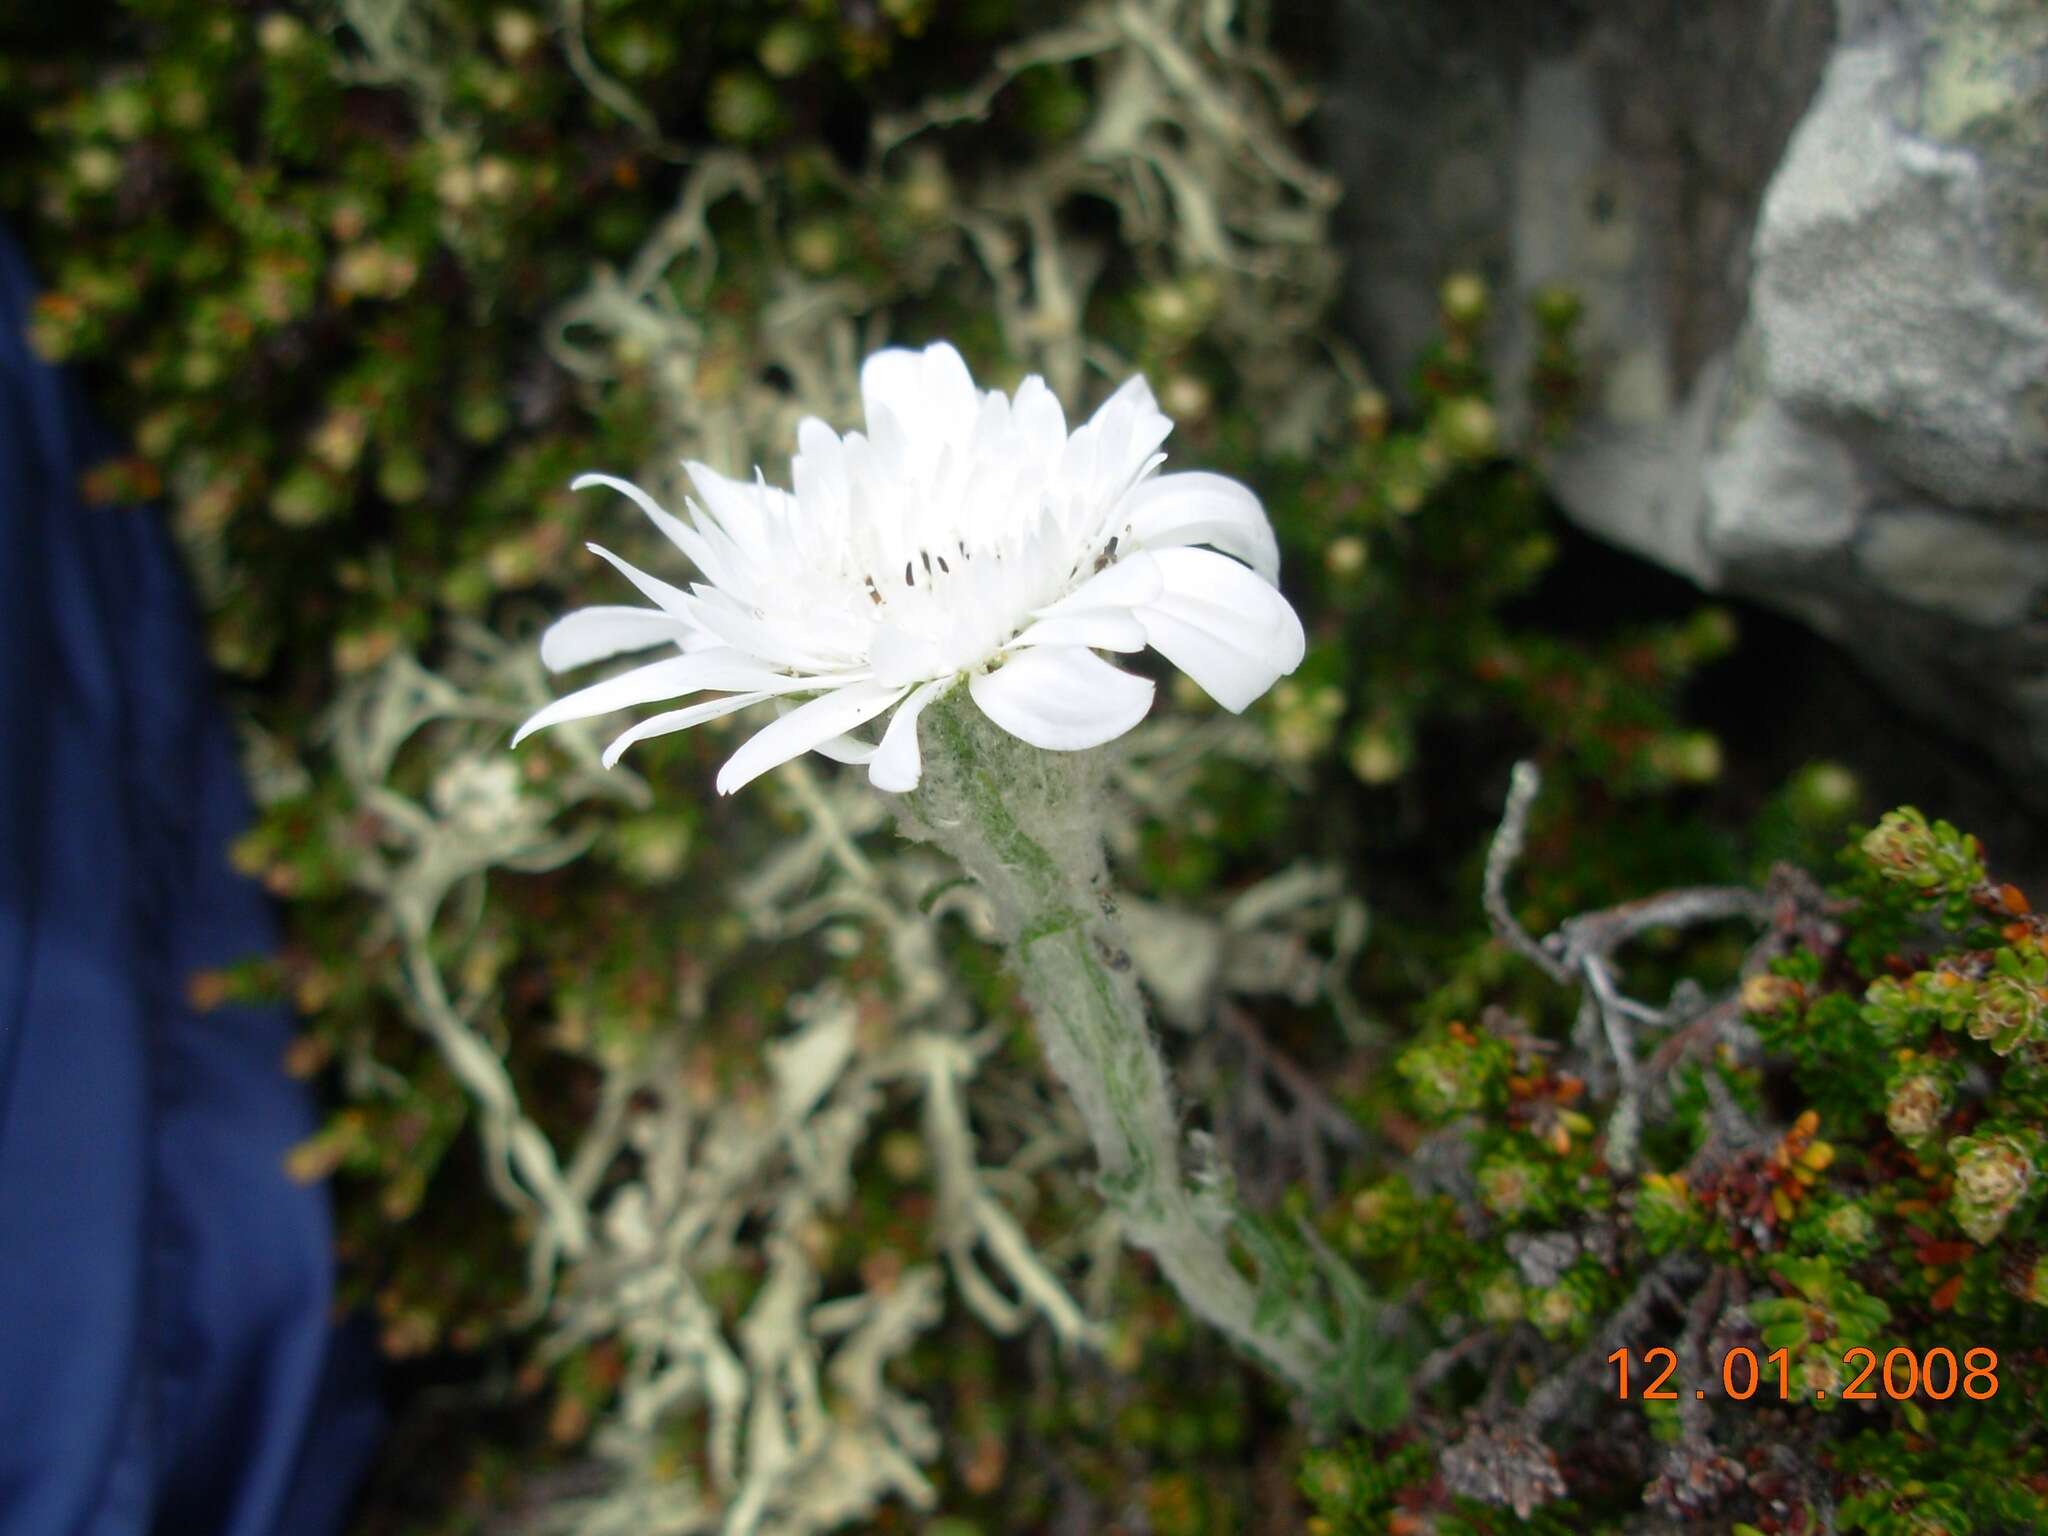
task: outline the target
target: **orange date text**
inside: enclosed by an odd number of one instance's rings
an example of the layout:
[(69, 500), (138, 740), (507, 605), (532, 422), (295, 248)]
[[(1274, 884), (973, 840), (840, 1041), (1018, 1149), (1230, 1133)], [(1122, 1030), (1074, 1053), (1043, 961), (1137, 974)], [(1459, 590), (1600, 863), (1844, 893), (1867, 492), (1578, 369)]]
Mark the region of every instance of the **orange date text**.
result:
[[(1980, 1402), (1997, 1395), (1997, 1352), (1985, 1347), (1968, 1348), (1961, 1356), (1943, 1345), (1919, 1352), (1901, 1345), (1882, 1351), (1858, 1345), (1843, 1352), (1841, 1401), (1905, 1400), (1919, 1396), (1938, 1402), (1960, 1395)], [(1830, 1395), (1826, 1387), (1795, 1394), (1789, 1349), (1779, 1348), (1760, 1358), (1749, 1347), (1737, 1346), (1722, 1356), (1717, 1386), (1728, 1399), (1747, 1402), (1762, 1393), (1767, 1400), (1792, 1401), (1796, 1395), (1822, 1401)], [(1659, 1345), (1635, 1355), (1625, 1346), (1609, 1355), (1606, 1362), (1616, 1368), (1615, 1383), (1619, 1400), (1676, 1401), (1681, 1394), (1672, 1380), (1679, 1366), (1676, 1351)], [(1709, 1395), (1707, 1387), (1695, 1387), (1693, 1396), (1703, 1399)]]

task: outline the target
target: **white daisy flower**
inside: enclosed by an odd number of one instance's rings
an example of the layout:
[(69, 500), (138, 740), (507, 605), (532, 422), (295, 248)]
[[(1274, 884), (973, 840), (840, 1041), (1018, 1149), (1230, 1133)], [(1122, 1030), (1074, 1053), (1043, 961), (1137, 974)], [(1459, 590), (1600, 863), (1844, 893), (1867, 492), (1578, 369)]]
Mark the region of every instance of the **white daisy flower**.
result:
[[(609, 744), (607, 766), (633, 744), (774, 699), (816, 694), (755, 733), (720, 770), (716, 787), (727, 794), (807, 750), (866, 766), (876, 787), (908, 791), (921, 777), (916, 721), (925, 707), (964, 675), (974, 703), (996, 725), (1036, 747), (1064, 752), (1097, 746), (1128, 731), (1148, 712), (1155, 686), (1097, 654), (1156, 649), (1230, 711), (1241, 711), (1301, 662), (1305, 641), (1300, 619), (1277, 589), (1278, 547), (1260, 503), (1242, 484), (1212, 473), (1155, 474), (1171, 426), (1142, 377), (1127, 381), (1085, 425), (1069, 433), (1061, 407), (1040, 377), (1027, 378), (1013, 396), (977, 389), (957, 351), (942, 343), (919, 352), (892, 348), (869, 357), (860, 374), (868, 431), (838, 435), (816, 418), (800, 422), (790, 491), (730, 480), (698, 462), (685, 465), (700, 498), (678, 519), (635, 485), (600, 473), (578, 477), (573, 488), (603, 484), (635, 500), (703, 578), (680, 590), (593, 544), (655, 607), (594, 607), (568, 614), (542, 636), (541, 659), (556, 672), (660, 645), (676, 652), (561, 698), (529, 718), (513, 743), (546, 726), (666, 699), (721, 694), (641, 721)], [(888, 715), (878, 741), (852, 734)]]

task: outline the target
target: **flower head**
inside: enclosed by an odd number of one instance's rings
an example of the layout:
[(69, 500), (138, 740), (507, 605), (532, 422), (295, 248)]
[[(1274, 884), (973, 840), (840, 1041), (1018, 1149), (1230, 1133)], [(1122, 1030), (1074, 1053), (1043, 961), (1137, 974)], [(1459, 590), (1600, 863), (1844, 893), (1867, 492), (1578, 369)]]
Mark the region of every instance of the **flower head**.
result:
[[(957, 351), (940, 343), (919, 352), (892, 348), (869, 357), (860, 374), (868, 431), (839, 435), (815, 418), (799, 423), (791, 491), (730, 480), (698, 462), (685, 466), (700, 500), (677, 518), (637, 486), (602, 474), (579, 477), (575, 488), (601, 483), (634, 499), (702, 577), (683, 590), (591, 545), (656, 606), (580, 609), (554, 624), (541, 639), (542, 661), (554, 671), (660, 646), (675, 652), (559, 699), (527, 720), (515, 741), (545, 726), (690, 694), (722, 694), (647, 718), (610, 743), (607, 766), (632, 744), (773, 699), (815, 694), (752, 736), (718, 773), (724, 794), (808, 750), (867, 766), (873, 783), (890, 791), (913, 789), (920, 777), (917, 716), (963, 676), (976, 706), (999, 727), (1042, 749), (1092, 748), (1129, 730), (1148, 712), (1155, 686), (1097, 654), (1156, 649), (1227, 709), (1241, 711), (1301, 662), (1305, 634), (1277, 586), (1278, 546), (1258, 500), (1238, 482), (1207, 472), (1156, 474), (1171, 424), (1141, 377), (1126, 382), (1085, 424), (1069, 433), (1061, 406), (1040, 378), (1027, 378), (1013, 396), (977, 389)], [(853, 734), (887, 715), (878, 741)]]

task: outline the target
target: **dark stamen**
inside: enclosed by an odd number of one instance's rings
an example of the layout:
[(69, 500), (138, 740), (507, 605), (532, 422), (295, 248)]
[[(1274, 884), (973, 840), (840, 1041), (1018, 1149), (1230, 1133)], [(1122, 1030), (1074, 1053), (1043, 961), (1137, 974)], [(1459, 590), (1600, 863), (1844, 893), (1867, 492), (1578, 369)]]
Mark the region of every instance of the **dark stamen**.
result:
[(905, 582), (907, 587), (914, 587), (914, 561), (907, 560), (905, 570)]

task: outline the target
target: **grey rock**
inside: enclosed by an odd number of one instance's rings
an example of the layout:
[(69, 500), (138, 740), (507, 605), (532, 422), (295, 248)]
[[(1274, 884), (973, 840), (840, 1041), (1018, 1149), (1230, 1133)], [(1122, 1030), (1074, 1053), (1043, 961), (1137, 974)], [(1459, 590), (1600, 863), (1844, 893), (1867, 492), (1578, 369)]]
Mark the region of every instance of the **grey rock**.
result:
[(1951, 512), (1921, 509), (1892, 511), (1876, 519), (1856, 550), (1859, 565), (1876, 587), (1904, 601), (1978, 626), (2021, 623), (2048, 576), (2048, 544), (1956, 518)]
[[(2047, 804), (2048, 654), (2048, 6), (2029, 0), (1711, 0), (1683, 8), (1594, 0), (1504, 8), (1474, 0), (1382, 0), (1349, 12), (1348, 64), (1329, 113), (1329, 154), (1352, 188), (1350, 320), (1375, 370), (1397, 387), (1434, 330), (1437, 285), (1452, 270), (1476, 270), (1492, 282), (1503, 377), (1516, 378), (1536, 345), (1525, 297), (1560, 281), (1580, 293), (1590, 402), (1571, 438), (1544, 459), (1550, 485), (1569, 515), (1594, 533), (1714, 588), (1761, 599), (1839, 640), (1901, 700), (1991, 748)], [(1504, 403), (1510, 434), (1528, 424)]]
[(2036, 391), (2048, 381), (2048, 290), (2032, 294), (2000, 268), (1987, 161), (1977, 152), (1928, 139), (1898, 115), (1918, 94), (1919, 55), (1937, 39), (1902, 24), (1838, 51), (1767, 192), (1755, 239), (1750, 321), (1763, 347), (1769, 393), (1821, 431), (1848, 441), (1907, 487), (1956, 506), (1994, 513), (2048, 514), (2048, 453)]
[[(1725, 423), (1721, 438), (1700, 467), (1705, 491), (1703, 537), (1709, 575), (1729, 567), (1798, 567), (1849, 545), (1864, 519), (1869, 494), (1855, 454), (1845, 443), (1816, 435), (1775, 398), (1763, 398), (1745, 415)], [(1701, 398), (1716, 398), (1706, 389)]]

